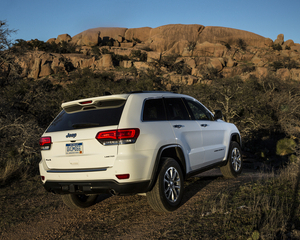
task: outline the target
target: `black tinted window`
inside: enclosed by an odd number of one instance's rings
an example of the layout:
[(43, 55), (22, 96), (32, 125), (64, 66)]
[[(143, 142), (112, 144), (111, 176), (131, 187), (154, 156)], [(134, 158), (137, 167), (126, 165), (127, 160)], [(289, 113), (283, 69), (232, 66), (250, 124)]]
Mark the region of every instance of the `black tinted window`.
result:
[(118, 125), (119, 123), (124, 106), (124, 104), (119, 107), (99, 109), (93, 110), (89, 110), (72, 113), (67, 113), (63, 110), (56, 118), (46, 131), (51, 132), (69, 130), (96, 127), (115, 125)]
[(157, 121), (166, 120), (166, 116), (165, 114), (164, 107), (162, 99), (150, 99), (145, 101), (144, 108), (143, 117), (143, 121)]
[(165, 98), (166, 108), (168, 116), (168, 120), (190, 120), (190, 118), (186, 108), (181, 98)]
[(186, 99), (187, 104), (189, 108), (191, 111), (193, 119), (198, 120), (210, 120), (210, 115), (208, 111), (200, 104), (197, 102)]

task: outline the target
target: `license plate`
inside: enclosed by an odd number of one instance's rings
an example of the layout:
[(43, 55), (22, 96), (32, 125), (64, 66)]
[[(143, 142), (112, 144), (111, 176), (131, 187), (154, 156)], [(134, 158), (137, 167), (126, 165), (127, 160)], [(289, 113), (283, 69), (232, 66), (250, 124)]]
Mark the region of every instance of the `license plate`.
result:
[(66, 154), (82, 154), (83, 152), (83, 143), (70, 143), (66, 144)]

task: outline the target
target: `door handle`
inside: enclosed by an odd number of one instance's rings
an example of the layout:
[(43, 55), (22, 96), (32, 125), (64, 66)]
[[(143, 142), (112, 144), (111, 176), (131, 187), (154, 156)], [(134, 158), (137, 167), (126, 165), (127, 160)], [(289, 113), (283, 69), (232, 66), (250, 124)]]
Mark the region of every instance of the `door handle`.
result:
[(201, 127), (207, 127), (209, 125), (207, 124), (201, 124)]
[(181, 125), (173, 125), (174, 128), (178, 128), (178, 129), (185, 126)]

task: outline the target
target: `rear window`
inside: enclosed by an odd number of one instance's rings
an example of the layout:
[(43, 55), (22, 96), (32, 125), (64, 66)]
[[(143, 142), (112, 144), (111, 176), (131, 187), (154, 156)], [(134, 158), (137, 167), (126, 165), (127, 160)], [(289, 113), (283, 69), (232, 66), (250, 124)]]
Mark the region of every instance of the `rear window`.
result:
[(104, 108), (100, 108), (92, 110), (86, 110), (78, 112), (68, 113), (64, 110), (58, 115), (49, 127), (46, 132), (52, 132), (70, 130), (77, 129), (81, 129), (95, 127), (101, 127), (105, 126), (118, 125), (120, 120), (121, 116), (125, 103), (125, 101), (120, 107), (120, 103), (117, 107), (111, 106), (109, 109), (107, 106)]

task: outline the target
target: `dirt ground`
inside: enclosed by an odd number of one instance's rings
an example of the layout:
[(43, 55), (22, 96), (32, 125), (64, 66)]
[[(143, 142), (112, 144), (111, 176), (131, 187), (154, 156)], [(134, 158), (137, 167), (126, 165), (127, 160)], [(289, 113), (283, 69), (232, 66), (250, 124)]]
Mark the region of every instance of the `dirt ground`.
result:
[[(98, 196), (97, 204), (88, 209), (80, 210), (71, 210), (64, 205), (59, 195), (52, 194), (45, 191), (41, 184), (36, 184), (37, 187), (33, 188), (31, 195), (26, 195), (22, 190), (22, 185), (13, 187), (16, 194), (12, 195), (0, 188), (0, 194), (2, 217), (7, 219), (7, 223), (2, 224), (2, 229), (0, 235), (0, 239), (144, 239), (165, 238), (172, 230), (172, 223), (179, 220), (181, 216), (192, 213), (196, 203), (203, 199), (208, 198), (216, 194), (222, 190), (230, 188), (238, 184), (255, 180), (262, 175), (259, 170), (252, 167), (244, 170), (241, 176), (235, 179), (224, 179), (219, 169), (214, 169), (191, 178), (186, 183), (185, 192), (182, 204), (180, 208), (174, 212), (168, 214), (154, 212), (147, 203), (146, 197), (137, 195), (131, 196), (112, 196), (104, 194)], [(8, 220), (14, 213), (16, 216), (10, 220)], [(9, 208), (15, 208), (15, 211), (10, 212)]]

